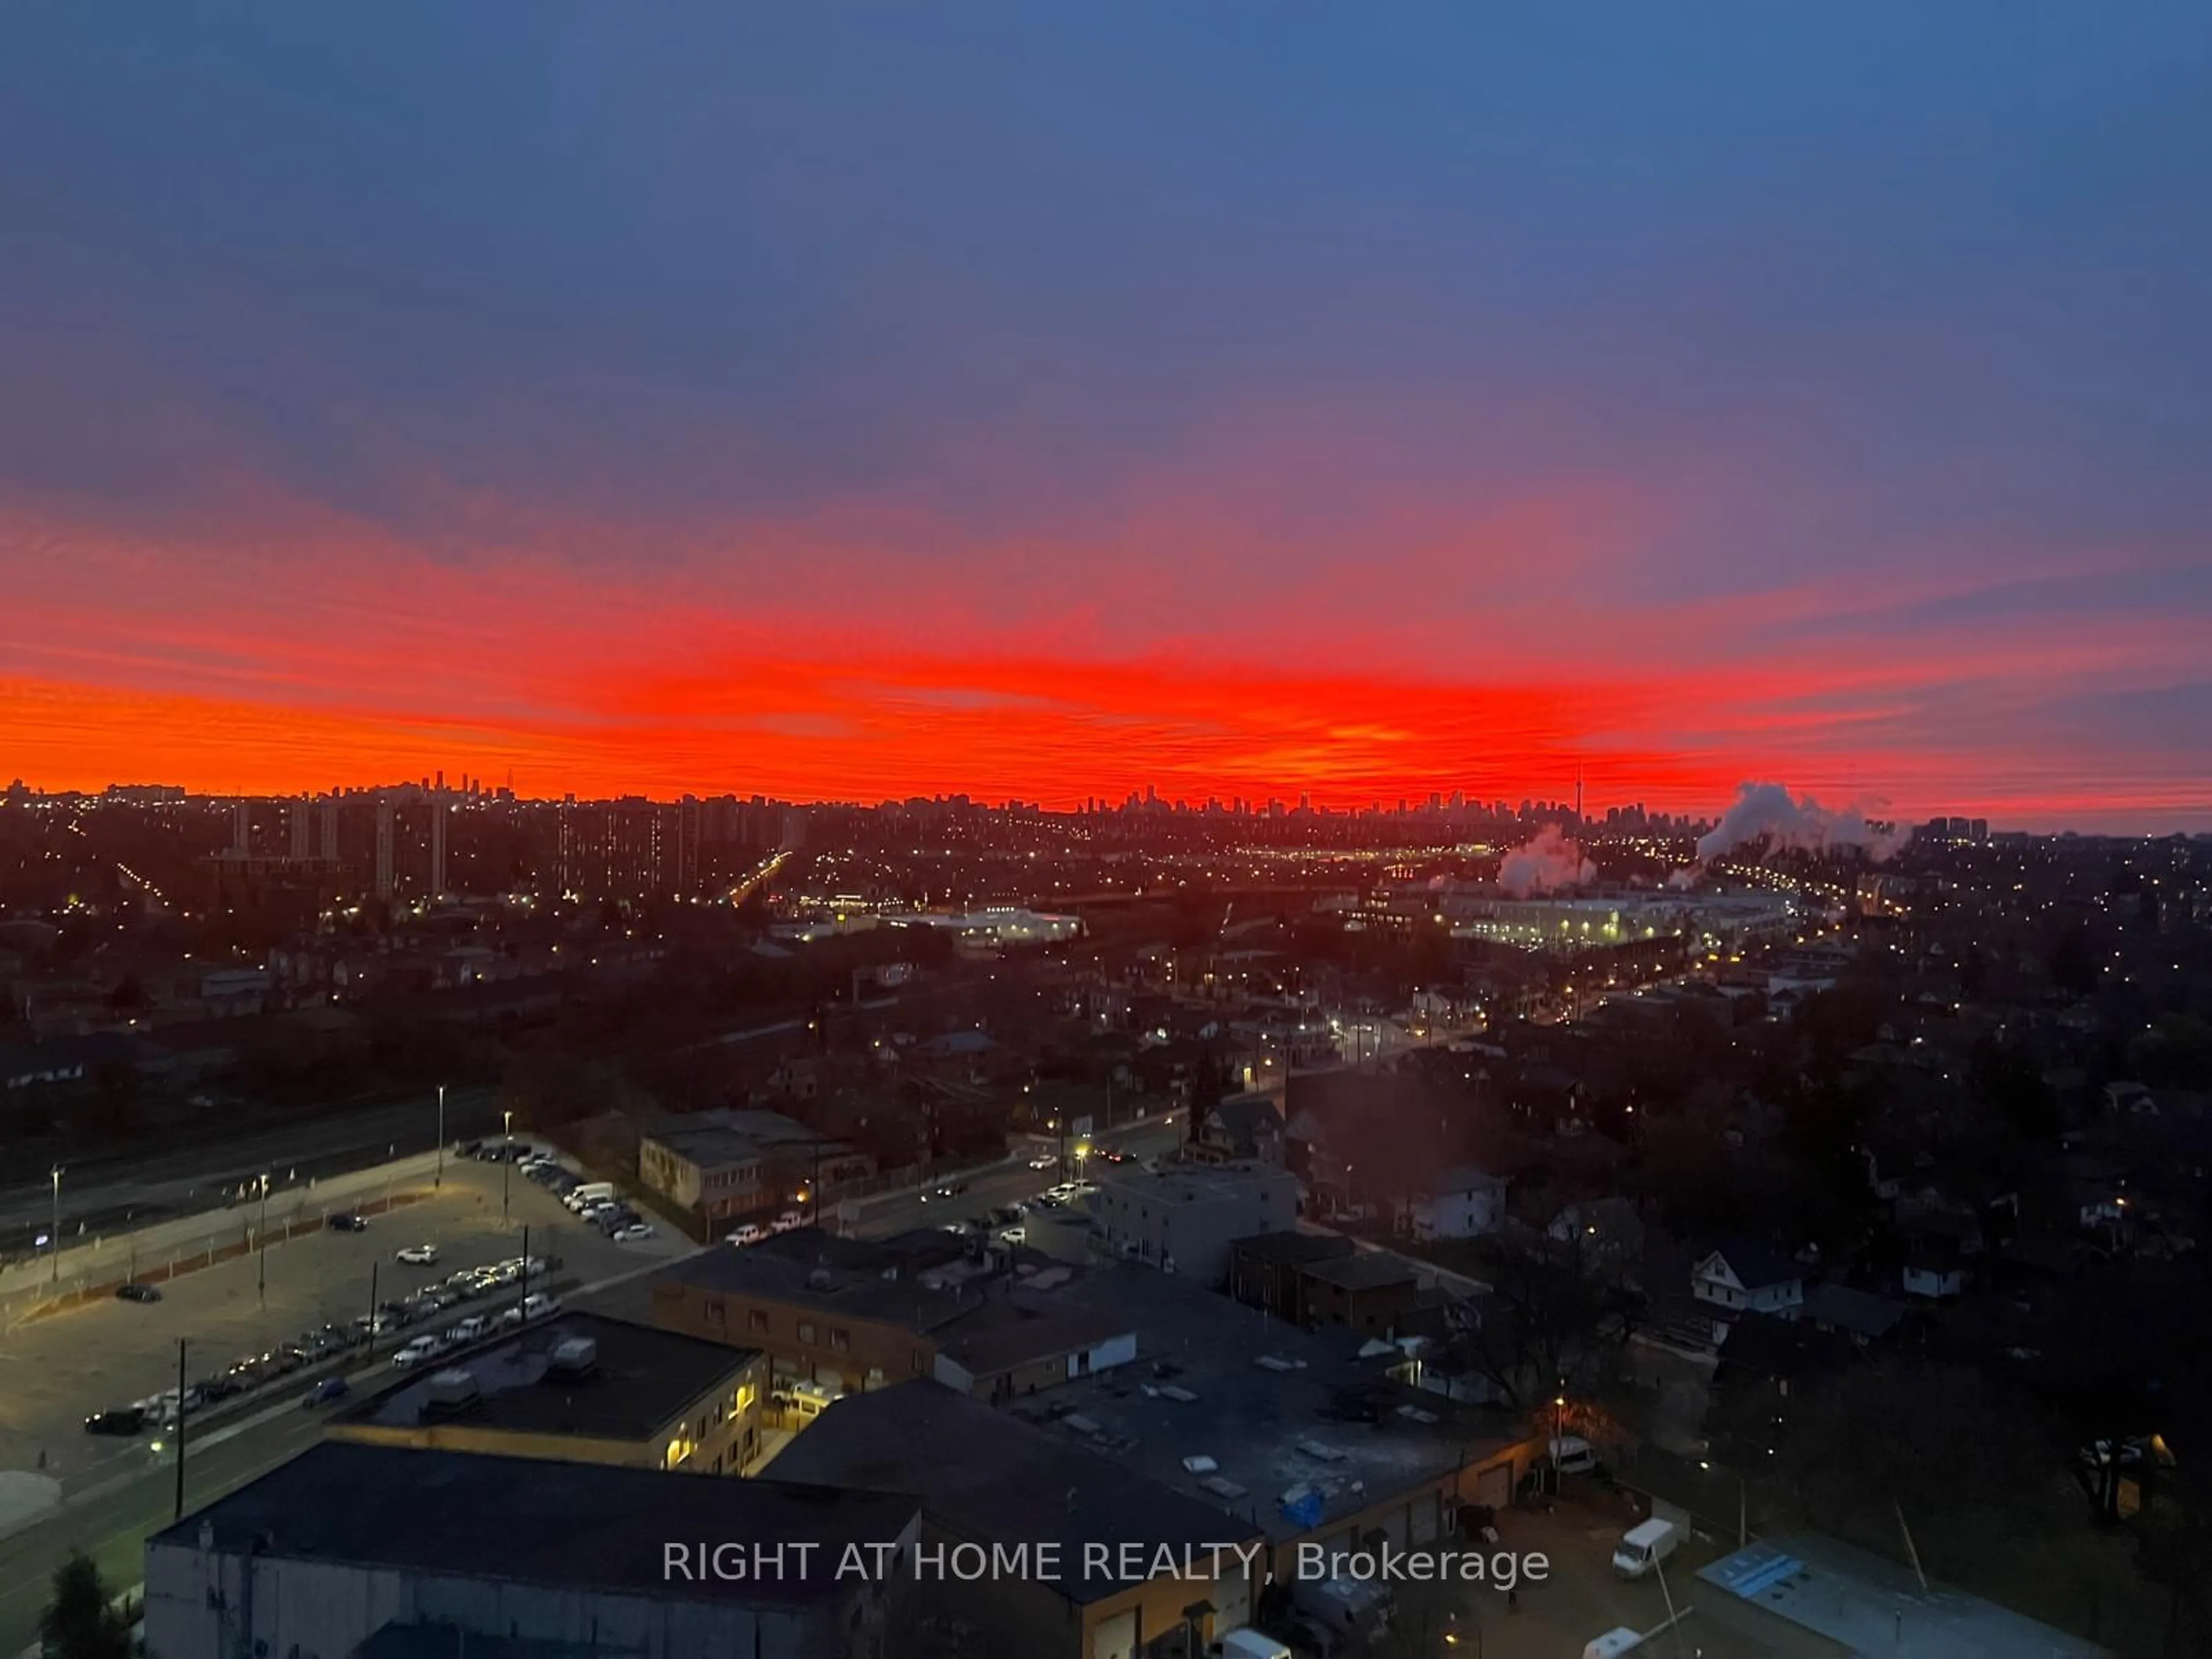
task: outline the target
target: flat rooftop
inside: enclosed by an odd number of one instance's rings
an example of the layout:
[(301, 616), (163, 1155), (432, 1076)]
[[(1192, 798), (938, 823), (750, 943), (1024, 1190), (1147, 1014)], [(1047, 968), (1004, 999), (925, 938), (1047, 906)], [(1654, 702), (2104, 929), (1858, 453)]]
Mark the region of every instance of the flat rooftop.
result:
[(1272, 1264), (1304, 1264), (1331, 1260), (1351, 1255), (1358, 1248), (1349, 1237), (1334, 1233), (1310, 1233), (1291, 1230), (1259, 1234), (1231, 1241), (1232, 1252), (1255, 1261)]
[(773, 1477), (915, 1495), (932, 1524), (978, 1542), (1060, 1542), (1063, 1591), (1073, 1601), (1091, 1602), (1127, 1587), (1120, 1577), (1086, 1575), (1083, 1547), (1102, 1542), (1118, 1553), (1125, 1543), (1172, 1549), (1252, 1541), (1259, 1528), (1225, 1518), (1220, 1507), (1167, 1490), (1141, 1474), (926, 1378), (840, 1400), (777, 1456), (769, 1468)]
[[(335, 1415), (336, 1425), (401, 1429), (448, 1423), (496, 1431), (643, 1442), (705, 1394), (730, 1386), (758, 1352), (587, 1312), (571, 1311), (444, 1365), (430, 1366)], [(477, 1382), (478, 1398), (464, 1410), (442, 1409), (431, 1405), (430, 1377), (450, 1369), (466, 1370)], [(555, 1346), (573, 1338), (587, 1338), (597, 1346), (593, 1364), (582, 1373), (556, 1370), (550, 1362)]]
[[(1175, 1492), (1249, 1522), (1277, 1542), (1313, 1531), (1282, 1514), (1285, 1494), (1306, 1487), (1321, 1497), (1324, 1523), (1463, 1468), (1473, 1470), (1526, 1437), (1507, 1413), (1462, 1405), (1389, 1379), (1377, 1364), (1358, 1358), (1364, 1338), (1345, 1330), (1311, 1332), (1263, 1315), (1178, 1277), (1127, 1263), (1073, 1279), (1047, 1294), (1111, 1316), (1138, 1334), (1137, 1360), (1022, 1399), (1006, 1412), (1075, 1447), (1105, 1457)], [(1212, 1469), (1189, 1469), (1184, 1459), (1212, 1459)]]
[[(750, 1605), (801, 1603), (839, 1595), (833, 1567), (847, 1545), (893, 1544), (908, 1536), (920, 1515), (915, 1498), (772, 1480), (738, 1480), (577, 1462), (409, 1449), (330, 1439), (152, 1536), (148, 1547), (198, 1549), (205, 1529), (217, 1551), (362, 1567)], [(793, 1555), (782, 1577), (668, 1583), (665, 1576), (664, 1540), (705, 1540), (750, 1548), (813, 1540), (815, 1570), (801, 1577)]]
[(1311, 1278), (1349, 1291), (1376, 1289), (1388, 1285), (1418, 1283), (1419, 1277), (1412, 1264), (1402, 1258), (1377, 1249), (1324, 1260), (1307, 1266), (1306, 1273)]
[(1238, 1162), (1153, 1174), (1133, 1168), (1109, 1170), (1093, 1176), (1102, 1194), (1110, 1191), (1127, 1199), (1166, 1206), (1229, 1201), (1244, 1197), (1258, 1188), (1296, 1180), (1282, 1170), (1256, 1163)]
[(1948, 1659), (2098, 1659), (2108, 1650), (1977, 1596), (1939, 1585), (1924, 1591), (1912, 1571), (1821, 1534), (1801, 1534), (1753, 1544), (1705, 1567), (1698, 1577), (1752, 1607), (1862, 1653), (1942, 1654)]
[(811, 1227), (773, 1236), (752, 1246), (713, 1248), (673, 1263), (652, 1276), (654, 1286), (687, 1286), (728, 1294), (750, 1296), (888, 1324), (917, 1333), (930, 1332), (957, 1317), (964, 1304), (948, 1285), (969, 1275), (966, 1244), (945, 1233), (923, 1231), (880, 1241), (848, 1240)]

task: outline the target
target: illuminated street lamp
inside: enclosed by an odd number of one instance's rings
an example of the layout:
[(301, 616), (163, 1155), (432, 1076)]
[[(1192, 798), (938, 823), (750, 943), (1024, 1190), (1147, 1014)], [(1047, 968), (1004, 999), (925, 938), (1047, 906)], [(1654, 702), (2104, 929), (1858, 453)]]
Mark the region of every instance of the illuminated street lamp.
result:
[(505, 1109), (502, 1113), (502, 1224), (506, 1224), (510, 1219), (509, 1196), (512, 1166), (512, 1109)]
[(270, 1174), (265, 1171), (259, 1179), (259, 1216), (257, 1256), (258, 1261), (258, 1299), (265, 1304), (267, 1245), (266, 1232), (266, 1208), (270, 1181)]
[(59, 1187), (64, 1168), (58, 1164), (52, 1166), (51, 1173), (52, 1187), (52, 1219), (49, 1242), (52, 1283), (58, 1284), (58, 1265), (61, 1243), (59, 1202)]

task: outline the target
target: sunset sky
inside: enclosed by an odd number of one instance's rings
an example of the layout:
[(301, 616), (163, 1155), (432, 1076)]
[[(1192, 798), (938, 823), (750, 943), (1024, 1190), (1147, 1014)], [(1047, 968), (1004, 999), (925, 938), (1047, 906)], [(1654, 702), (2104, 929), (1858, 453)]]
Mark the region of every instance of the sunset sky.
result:
[(2212, 828), (2212, 8), (2196, 3), (1352, 5), (1191, 0), (1167, 3), (566, 4), (7, 8), (0, 35), (0, 781), (281, 791), (467, 771), (536, 793), (727, 792), (853, 799), (952, 790), (1059, 804), (1155, 785), (1168, 796), (1570, 795), (1714, 813), (1747, 777), (1919, 817), (1961, 811), (2022, 827)]

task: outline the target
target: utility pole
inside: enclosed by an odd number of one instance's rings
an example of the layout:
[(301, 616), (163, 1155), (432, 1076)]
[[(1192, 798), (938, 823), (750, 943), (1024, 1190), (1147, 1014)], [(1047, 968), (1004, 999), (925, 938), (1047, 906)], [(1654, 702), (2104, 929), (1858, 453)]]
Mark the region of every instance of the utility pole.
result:
[(176, 1427), (176, 1449), (173, 1520), (181, 1520), (185, 1511), (185, 1463), (186, 1440), (185, 1395), (188, 1339), (179, 1338), (178, 1343), (178, 1410)]
[(435, 1171), (434, 1176), (434, 1188), (441, 1190), (443, 1156), (446, 1141), (445, 1125), (446, 1085), (441, 1084), (437, 1089), (437, 1133)]
[(520, 1322), (520, 1310), (528, 1296), (529, 1263), (529, 1228), (526, 1224), (522, 1230), (521, 1241), (521, 1265), (518, 1280), (519, 1297), (516, 1306)]
[(374, 1353), (375, 1325), (379, 1309), (378, 1287), (379, 1263), (372, 1260), (368, 1314), (369, 1321), (365, 1357), (373, 1360)]
[(502, 1227), (511, 1220), (509, 1198), (512, 1167), (512, 1109), (503, 1110), (502, 1149)]
[(58, 1286), (59, 1255), (61, 1246), (59, 1187), (64, 1168), (57, 1163), (52, 1169), (52, 1216), (49, 1243), (51, 1262), (51, 1282)]

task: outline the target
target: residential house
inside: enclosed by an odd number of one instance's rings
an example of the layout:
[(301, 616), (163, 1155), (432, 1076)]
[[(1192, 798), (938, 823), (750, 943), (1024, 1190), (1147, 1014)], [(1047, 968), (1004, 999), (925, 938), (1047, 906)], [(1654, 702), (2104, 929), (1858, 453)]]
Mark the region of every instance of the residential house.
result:
[(1702, 1255), (1691, 1267), (1692, 1296), (1712, 1319), (1714, 1341), (1724, 1340), (1729, 1326), (1744, 1312), (1759, 1312), (1785, 1320), (1796, 1318), (1803, 1305), (1806, 1276), (1804, 1266), (1771, 1248), (1747, 1239), (1733, 1239)]
[(1273, 1097), (1260, 1094), (1247, 1094), (1225, 1098), (1206, 1112), (1190, 1152), (1197, 1158), (1208, 1162), (1255, 1161), (1280, 1168), (1284, 1161), (1284, 1124), (1280, 1109)]
[(1507, 1181), (1468, 1165), (1445, 1170), (1435, 1181), (1431, 1192), (1410, 1207), (1410, 1230), (1416, 1237), (1464, 1239), (1494, 1233), (1504, 1218)]

